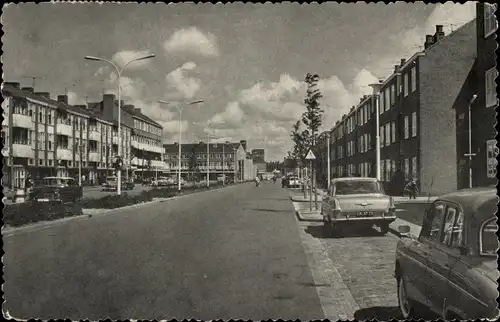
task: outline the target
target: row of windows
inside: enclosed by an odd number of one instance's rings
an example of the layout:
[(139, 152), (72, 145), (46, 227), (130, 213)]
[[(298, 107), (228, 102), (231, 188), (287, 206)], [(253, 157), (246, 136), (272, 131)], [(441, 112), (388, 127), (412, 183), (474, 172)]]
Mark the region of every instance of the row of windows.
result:
[[(198, 160), (202, 160), (207, 159), (207, 154), (205, 153), (197, 153), (196, 155), (196, 159)], [(210, 158), (217, 159), (222, 159), (222, 153), (210, 153)], [(166, 154), (164, 159), (170, 159), (177, 160), (178, 158), (178, 154)], [(184, 153), (186, 154), (181, 154), (181, 159), (190, 159), (192, 155), (192, 154)], [(226, 152), (224, 157), (229, 160), (233, 158), (233, 152), (228, 153)]]
[(485, 72), (485, 87), (486, 103), (486, 107), (496, 106), (497, 102), (497, 97), (495, 80), (498, 75), (498, 71), (497, 71), (496, 67), (494, 67)]
[[(210, 162), (210, 168), (217, 169), (222, 169), (223, 167), (223, 166), (222, 162)], [(181, 162), (181, 168), (184, 169), (188, 169), (189, 167), (189, 162)], [(201, 162), (203, 163), (197, 162), (197, 166), (201, 168), (207, 168), (207, 163), (205, 162)], [(174, 162), (173, 162), (168, 163), (168, 164), (170, 168), (178, 168), (178, 163)], [(228, 164), (227, 163), (224, 167), (224, 169), (234, 169), (232, 165)]]
[(145, 144), (153, 146), (157, 146), (161, 147), (162, 145), (162, 141), (160, 140), (156, 140), (142, 136), (136, 135), (135, 135), (131, 138), (135, 141), (142, 144)]
[(372, 169), (372, 164), (369, 162), (361, 162), (363, 163), (355, 164), (347, 164), (345, 167), (341, 165), (333, 166), (332, 169), (332, 173), (333, 175), (338, 177), (347, 176), (355, 176), (360, 175), (364, 177), (366, 177), (370, 176)]
[(137, 119), (134, 119), (134, 128), (137, 129), (160, 136), (162, 135), (162, 129), (149, 123), (147, 123)]

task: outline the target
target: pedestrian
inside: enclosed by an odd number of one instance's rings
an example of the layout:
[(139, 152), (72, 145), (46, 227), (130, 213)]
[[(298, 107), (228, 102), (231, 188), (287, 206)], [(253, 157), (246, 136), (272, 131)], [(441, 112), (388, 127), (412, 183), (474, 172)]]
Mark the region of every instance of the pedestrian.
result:
[(28, 199), (28, 198), (30, 191), (30, 190), (33, 185), (33, 183), (30, 172), (27, 172), (26, 175), (24, 185), (24, 190), (26, 199)]
[(255, 177), (256, 188), (257, 187), (259, 187), (260, 183), (260, 179), (258, 175)]
[(416, 197), (418, 190), (416, 181), (413, 177), (406, 186), (404, 190), (409, 192), (409, 199), (416, 199)]
[(82, 186), (85, 185), (85, 181), (86, 179), (85, 175), (82, 175), (81, 179), (82, 183)]

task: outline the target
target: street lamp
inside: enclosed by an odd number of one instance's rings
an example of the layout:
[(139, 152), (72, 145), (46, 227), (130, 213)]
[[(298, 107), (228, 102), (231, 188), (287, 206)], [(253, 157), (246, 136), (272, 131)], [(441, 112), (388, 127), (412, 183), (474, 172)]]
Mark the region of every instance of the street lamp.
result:
[[(86, 60), (96, 61), (100, 61), (108, 63), (114, 67), (117, 73), (118, 93), (118, 157), (121, 158), (121, 98), (121, 85), (120, 81), (122, 72), (130, 63), (155, 57), (155, 54), (150, 54), (144, 56), (133, 59), (129, 61), (120, 69), (116, 64), (111, 61), (106, 59), (93, 56), (85, 56)], [(117, 171), (117, 195), (121, 195), (121, 167), (119, 167)]]
[[(181, 124), (182, 120), (182, 108), (180, 105), (176, 104), (175, 106), (178, 110), (179, 114), (179, 136), (178, 167), (178, 187), (179, 193), (181, 190), (181, 157), (182, 147), (181, 149), (182, 143), (182, 128)], [(205, 102), (202, 100), (199, 100), (188, 103), (187, 105), (192, 105), (201, 103)], [(169, 105), (172, 103), (162, 100), (157, 100), (157, 102), (163, 104)]]
[(373, 95), (375, 106), (376, 129), (376, 176), (377, 180), (380, 180), (380, 125), (379, 104), (380, 100), (379, 98), (380, 94), (380, 90), (382, 85), (379, 81), (379, 83), (370, 84), (373, 90)]
[(469, 160), (469, 188), (472, 188), (473, 184), (472, 183), (473, 178), (472, 177), (473, 173), (472, 166), (472, 157), (476, 155), (475, 153), (472, 153), (472, 138), (471, 117), (471, 108), (472, 104), (477, 100), (478, 95), (474, 94), (471, 99), (468, 106), (468, 153), (463, 156), (468, 156)]

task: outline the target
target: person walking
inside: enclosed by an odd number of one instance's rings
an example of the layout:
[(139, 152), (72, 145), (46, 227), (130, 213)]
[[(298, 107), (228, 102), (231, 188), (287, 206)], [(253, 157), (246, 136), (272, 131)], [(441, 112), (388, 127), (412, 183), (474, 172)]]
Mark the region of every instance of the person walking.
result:
[(409, 199), (416, 199), (416, 196), (418, 192), (418, 189), (416, 181), (414, 178), (412, 178), (409, 183), (405, 186), (404, 191), (407, 191), (409, 194)]
[(256, 188), (257, 187), (259, 187), (260, 183), (260, 179), (258, 175), (255, 177)]

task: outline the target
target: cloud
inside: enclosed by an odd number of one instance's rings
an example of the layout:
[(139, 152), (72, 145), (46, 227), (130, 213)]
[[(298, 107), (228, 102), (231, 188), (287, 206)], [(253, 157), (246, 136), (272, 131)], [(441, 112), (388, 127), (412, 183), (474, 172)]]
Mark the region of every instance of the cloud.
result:
[(68, 103), (71, 105), (77, 105), (78, 103), (79, 98), (77, 94), (76, 93), (72, 91), (68, 91), (67, 93), (68, 99)]
[(106, 74), (108, 71), (108, 66), (102, 66), (100, 67), (99, 67), (97, 71), (94, 74), (94, 76), (100, 76)]
[(452, 2), (447, 2), (443, 4), (437, 4), (425, 22), (410, 29), (403, 29), (400, 33), (396, 34), (392, 37), (393, 41), (390, 51), (387, 51), (387, 55), (378, 58), (370, 68), (371, 71), (376, 73), (379, 77), (386, 77), (393, 73), (394, 65), (399, 63), (401, 58), (408, 58), (418, 51), (423, 50), (426, 34), (434, 35), (435, 31), (436, 25), (442, 25), (446, 35), (448, 35), (476, 17), (476, 1), (472, 1), (462, 4), (456, 4)]
[(211, 118), (210, 123), (214, 125), (219, 127), (224, 126), (239, 126), (242, 124), (245, 114), (241, 108), (239, 102), (233, 101), (229, 103), (224, 111), (215, 115)]
[(167, 85), (172, 89), (173, 89), (184, 98), (189, 99), (193, 98), (196, 93), (197, 93), (201, 86), (201, 81), (196, 78), (187, 76), (187, 71), (191, 71), (196, 68), (196, 64), (193, 62), (187, 62), (180, 67), (167, 74), (166, 79)]
[[(119, 66), (117, 67), (122, 67), (126, 64), (130, 62), (134, 59), (142, 57), (151, 54), (147, 51), (134, 51), (124, 50), (119, 52), (118, 52), (113, 55), (112, 60)], [(128, 69), (139, 69), (143, 68), (151, 63), (152, 59), (146, 59), (144, 60), (134, 61), (127, 66)]]
[(216, 38), (213, 34), (204, 32), (193, 26), (192, 27), (176, 30), (168, 40), (163, 45), (165, 50), (170, 53), (183, 52), (190, 52), (202, 55), (203, 56), (212, 57), (220, 55), (217, 45)]
[[(163, 133), (169, 136), (174, 140), (178, 140), (178, 136), (175, 136), (176, 133), (179, 133), (179, 121), (177, 120), (173, 120), (169, 121), (158, 121), (159, 124), (163, 126)], [(181, 126), (182, 133), (186, 133), (189, 129), (189, 122), (185, 120), (183, 120)]]

